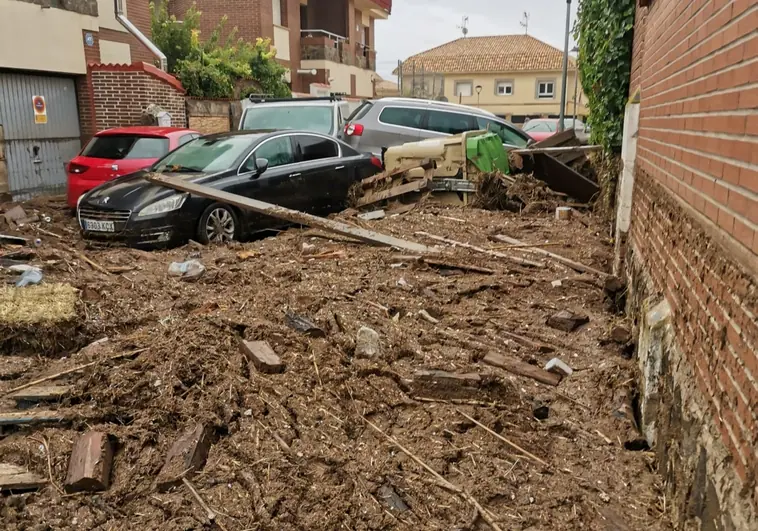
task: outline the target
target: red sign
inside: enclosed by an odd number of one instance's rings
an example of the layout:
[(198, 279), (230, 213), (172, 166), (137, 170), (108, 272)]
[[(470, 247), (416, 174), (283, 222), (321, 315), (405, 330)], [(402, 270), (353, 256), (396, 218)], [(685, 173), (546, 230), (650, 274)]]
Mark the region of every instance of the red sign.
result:
[(44, 97), (35, 95), (32, 100), (33, 104), (34, 114), (35, 120), (35, 124), (46, 124), (47, 120), (46, 105)]

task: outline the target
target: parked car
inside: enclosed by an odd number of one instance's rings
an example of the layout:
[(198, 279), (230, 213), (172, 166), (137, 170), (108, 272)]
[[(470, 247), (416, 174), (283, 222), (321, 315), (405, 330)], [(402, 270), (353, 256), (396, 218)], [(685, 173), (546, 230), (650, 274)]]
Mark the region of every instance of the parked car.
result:
[[(560, 119), (540, 118), (530, 120), (523, 126), (523, 131), (536, 141), (538, 142), (550, 137), (557, 132)], [(574, 129), (577, 139), (583, 143), (587, 143), (589, 138), (589, 128), (580, 119), (564, 119), (564, 129)]]
[(285, 99), (257, 98), (251, 97), (240, 119), (239, 130), (305, 130), (335, 136), (341, 129), (347, 117), (350, 113), (350, 104), (339, 95), (335, 94), (327, 97), (289, 98)]
[(381, 167), (380, 161), (369, 154), (361, 154), (342, 142), (323, 134), (301, 131), (241, 132), (210, 135), (186, 143), (157, 162), (148, 170), (139, 171), (104, 184), (81, 196), (77, 210), (78, 220), (85, 238), (124, 243), (136, 247), (166, 247), (184, 242), (192, 238), (204, 243), (239, 240), (253, 233), (282, 225), (279, 220), (239, 209), (232, 206), (180, 192), (150, 182), (145, 179), (149, 172), (171, 174), (189, 182), (319, 215), (339, 211), (345, 207), (349, 188), (355, 182), (377, 173)]
[(170, 151), (200, 136), (197, 131), (180, 128), (145, 126), (108, 129), (97, 133), (77, 156), (67, 164), (67, 201), (70, 208), (75, 208), (81, 195), (105, 182), (150, 166)]
[(339, 137), (355, 149), (380, 155), (389, 147), (427, 139), (458, 134), (468, 131), (487, 129), (497, 134), (507, 147), (524, 148), (531, 142), (531, 138), (512, 124), (487, 111), (472, 107), (450, 103), (419, 99), (391, 97), (373, 101), (365, 101), (348, 119)]

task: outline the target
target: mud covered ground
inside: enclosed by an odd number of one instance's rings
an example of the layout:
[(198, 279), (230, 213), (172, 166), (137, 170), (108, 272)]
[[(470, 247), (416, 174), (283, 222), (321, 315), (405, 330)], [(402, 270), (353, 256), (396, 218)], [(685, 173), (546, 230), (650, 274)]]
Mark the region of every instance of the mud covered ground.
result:
[[(65, 420), (55, 424), (2, 428), (0, 462), (22, 465), (51, 482), (39, 491), (0, 497), (0, 517), (6, 530), (88, 529), (365, 530), (371, 529), (476, 530), (490, 528), (469, 499), (475, 499), (502, 530), (669, 530), (651, 453), (625, 449), (637, 436), (626, 412), (635, 361), (626, 359), (630, 348), (605, 340), (620, 317), (611, 312), (597, 281), (549, 260), (545, 269), (519, 266), (503, 259), (439, 244), (458, 261), (494, 270), (492, 275), (422, 265), (392, 250), (367, 246), (305, 229), (292, 229), (273, 237), (227, 247), (185, 248), (162, 252), (86, 248), (62, 204), (47, 201), (25, 206), (54, 216), (52, 223), (24, 227), (22, 234), (43, 239), (33, 263), (43, 266), (46, 282), (68, 282), (79, 290), (78, 320), (61, 330), (45, 330), (49, 341), (39, 343), (35, 330), (21, 331), (0, 356), (0, 393), (36, 378), (91, 361), (100, 363), (59, 381), (74, 385), (73, 393), (56, 404), (39, 406), (57, 410)], [(607, 227), (591, 220), (589, 229), (576, 220), (558, 222), (549, 214), (517, 214), (428, 206), (372, 223), (346, 218), (349, 222), (432, 245), (418, 230), (489, 248), (497, 246), (487, 237), (498, 232), (527, 242), (557, 244), (548, 249), (605, 271), (611, 266)], [(104, 493), (63, 494), (62, 488), (74, 439), (90, 428), (118, 437), (110, 488)], [(214, 441), (204, 468), (190, 480), (217, 517), (213, 524), (185, 485), (163, 494), (154, 485), (171, 444), (198, 421), (212, 424)], [(576, 371), (556, 388), (477, 362), (490, 350), (541, 365), (556, 355)], [(414, 386), (414, 374), (422, 368), (483, 375), (485, 384), (474, 391)], [(249, 366), (238, 345), (238, 338), (268, 341), (287, 366), (283, 374), (262, 374)], [(547, 327), (545, 318), (563, 308), (587, 314), (591, 322), (570, 334)], [(170, 262), (198, 258), (208, 271), (192, 284), (167, 275)], [(379, 333), (381, 353), (372, 359), (356, 356), (356, 334), (363, 325)], [(287, 326), (286, 311), (311, 319), (324, 331), (324, 337), (310, 337)], [(513, 332), (557, 348), (548, 354), (516, 344), (503, 332)], [(546, 463), (539, 464), (463, 416), (471, 417)], [(466, 494), (454, 493), (403, 451), (401, 446)], [(537, 421), (531, 411), (537, 404), (549, 405), (549, 418)], [(540, 257), (523, 250), (500, 249), (505, 253), (541, 261)], [(88, 265), (77, 252), (115, 273), (105, 274)], [(106, 358), (140, 348), (145, 351), (113, 362)], [(440, 321), (436, 325), (418, 316), (421, 309)], [(3, 398), (2, 411), (13, 411), (16, 403)], [(35, 226), (64, 237), (60, 239), (36, 231)], [(78, 350), (104, 336), (110, 340)]]

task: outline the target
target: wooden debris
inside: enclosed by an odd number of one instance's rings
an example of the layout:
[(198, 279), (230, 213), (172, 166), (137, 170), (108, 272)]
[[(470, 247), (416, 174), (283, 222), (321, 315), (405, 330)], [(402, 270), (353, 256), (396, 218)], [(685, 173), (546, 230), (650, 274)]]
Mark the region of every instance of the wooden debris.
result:
[(65, 249), (76, 256), (81, 260), (88, 264), (94, 269), (98, 271), (107, 275), (112, 275), (109, 271), (101, 265), (88, 257), (82, 253), (70, 247), (64, 246)]
[(582, 314), (578, 314), (568, 310), (562, 310), (548, 317), (546, 324), (553, 328), (567, 332), (571, 332), (575, 330), (579, 327), (589, 322), (589, 316)]
[[(584, 264), (568, 259), (562, 256), (545, 250), (538, 247), (530, 247), (528, 252), (532, 252), (540, 254), (550, 258), (563, 264), (580, 273), (592, 273), (603, 277), (607, 276), (607, 274)], [(496, 235), (492, 237), (494, 240), (514, 245), (519, 245), (524, 243), (519, 240), (502, 235)]]
[(19, 391), (7, 396), (17, 402), (47, 402), (58, 401), (70, 393), (73, 388), (71, 385), (47, 385), (42, 384), (30, 387), (24, 390)]
[(415, 396), (419, 396), (427, 398), (460, 399), (472, 398), (478, 395), (483, 381), (482, 377), (477, 373), (466, 373), (464, 374), (452, 373), (440, 370), (419, 370), (415, 372), (411, 387)]
[(110, 484), (110, 477), (114, 451), (115, 439), (107, 433), (91, 431), (80, 436), (74, 445), (69, 462), (68, 471), (64, 485), (65, 490), (69, 493), (85, 491), (106, 491)]
[(380, 209), (381, 210), (377, 210), (365, 213), (359, 214), (358, 218), (366, 221), (379, 220), (384, 219), (386, 215), (385, 211)]
[(73, 373), (78, 372), (87, 368), (103, 362), (112, 361), (128, 357), (134, 356), (147, 350), (147, 348), (144, 348), (109, 357), (103, 360), (98, 360), (71, 368), (30, 382), (6, 391), (1, 397), (5, 397), (23, 389), (27, 389), (33, 386)]
[(317, 338), (326, 336), (326, 332), (313, 322), (306, 318), (289, 311), (287, 311), (285, 315), (285, 322), (292, 328), (311, 337)]
[(570, 153), (593, 152), (602, 150), (602, 146), (598, 145), (579, 145), (575, 146), (538, 147), (515, 149), (508, 152), (520, 155), (547, 154), (552, 155)]
[(247, 210), (285, 220), (295, 224), (310, 226), (369, 243), (403, 249), (413, 252), (429, 253), (433, 251), (429, 247), (417, 243), (359, 228), (353, 227), (348, 224), (320, 217), (272, 204), (230, 193), (217, 190), (208, 186), (195, 184), (173, 176), (153, 173), (145, 177), (151, 182), (177, 190), (191, 193), (198, 196), (212, 199)]
[(369, 205), (392, 198), (407, 194), (408, 193), (425, 191), (430, 187), (431, 180), (427, 178), (397, 186), (394, 186), (386, 190), (366, 195), (357, 201), (356, 206), (361, 207)]
[(215, 513), (205, 502), (199, 494), (192, 483), (185, 477), (182, 477), (182, 481), (185, 485), (190, 491), (195, 499), (204, 511), (209, 522), (212, 523), (215, 521), (216, 517)]
[(28, 245), (28, 241), (26, 238), (10, 235), (0, 234), (0, 242), (9, 244), (20, 245)]
[(5, 463), (0, 463), (0, 491), (4, 492), (17, 491), (26, 491), (39, 489), (47, 484), (46, 479), (33, 473), (22, 467), (16, 465)]
[(423, 309), (418, 312), (419, 316), (428, 322), (432, 324), (439, 324), (440, 322), (439, 320), (430, 315), (428, 311), (424, 309)]
[(498, 328), (500, 333), (520, 344), (527, 347), (538, 351), (542, 353), (548, 353), (553, 352), (557, 349), (554, 346), (539, 342), (515, 333), (504, 329), (503, 325), (495, 323)]
[(9, 425), (23, 425), (47, 423), (55, 423), (60, 422), (65, 419), (58, 411), (33, 409), (31, 410), (8, 412), (0, 413), (0, 426)]
[(450, 491), (459, 495), (470, 504), (475, 507), (482, 518), (494, 531), (502, 531), (492, 517), (489, 511), (485, 510), (477, 500), (473, 496), (463, 489), (445, 479), (426, 463), (399, 443), (397, 439), (383, 432), (380, 428), (364, 417), (361, 418), (375, 431), (397, 447), (404, 453), (427, 471), (434, 476), (440, 486)]
[(241, 352), (245, 355), (249, 362), (253, 364), (257, 370), (263, 373), (273, 374), (284, 372), (285, 365), (270, 346), (268, 342), (262, 341), (246, 341), (240, 338), (239, 343)]
[(507, 358), (499, 353), (490, 352), (481, 360), (486, 364), (500, 368), (512, 373), (530, 378), (547, 385), (556, 386), (560, 383), (561, 379), (558, 375), (551, 373), (533, 365), (511, 358)]
[(535, 462), (544, 466), (551, 467), (548, 463), (517, 445), (478, 421), (472, 417), (459, 410), (459, 414), (466, 418), (507, 444), (512, 448), (520, 452), (525, 456), (531, 459)]
[(204, 466), (211, 446), (211, 431), (210, 426), (200, 423), (182, 435), (171, 448), (157, 479), (157, 486), (160, 491), (166, 491), (182, 482), (183, 478), (192, 476)]
[(503, 253), (482, 248), (463, 242), (461, 242), (427, 233), (427, 232), (420, 231), (415, 233), (417, 235), (421, 235), (433, 240), (468, 249), (494, 257), (506, 259), (521, 265), (542, 268), (546, 267), (544, 263), (513, 256)]
[(423, 159), (420, 164), (417, 162), (413, 162), (402, 165), (392, 170), (383, 172), (368, 178), (362, 180), (361, 185), (363, 189), (366, 189), (374, 186), (381, 181), (390, 181), (395, 177), (401, 176), (407, 172), (419, 168), (426, 169), (434, 169), (435, 163), (430, 159)]
[(489, 275), (496, 273), (496, 271), (491, 269), (455, 261), (449, 260), (444, 260), (432, 257), (421, 257), (420, 261), (433, 267), (445, 269), (457, 269), (463, 271), (471, 272)]

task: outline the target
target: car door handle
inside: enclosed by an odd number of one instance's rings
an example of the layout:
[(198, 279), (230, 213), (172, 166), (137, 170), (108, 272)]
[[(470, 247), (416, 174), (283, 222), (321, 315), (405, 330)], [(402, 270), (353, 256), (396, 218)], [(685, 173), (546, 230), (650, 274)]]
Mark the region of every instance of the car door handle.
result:
[(294, 173), (289, 175), (290, 178), (297, 177), (302, 175), (302, 173)]
[(340, 170), (345, 168), (345, 166), (343, 165), (341, 166), (339, 166), (334, 169), (336, 170)]

